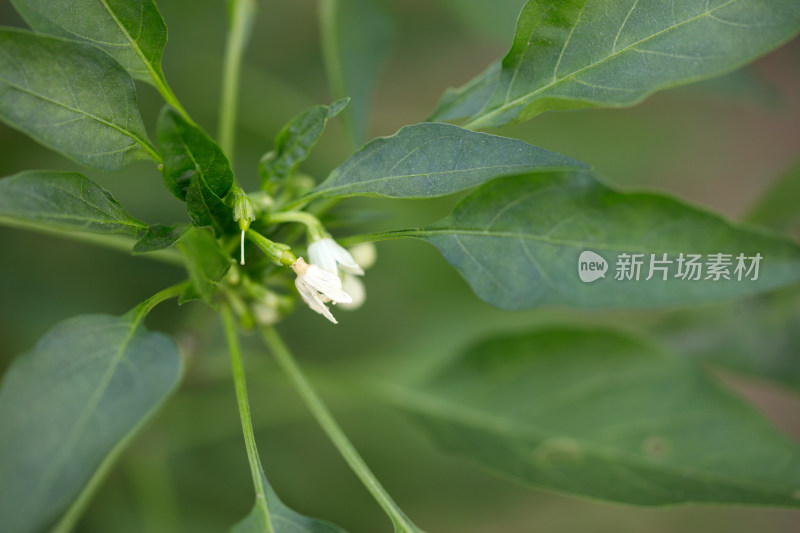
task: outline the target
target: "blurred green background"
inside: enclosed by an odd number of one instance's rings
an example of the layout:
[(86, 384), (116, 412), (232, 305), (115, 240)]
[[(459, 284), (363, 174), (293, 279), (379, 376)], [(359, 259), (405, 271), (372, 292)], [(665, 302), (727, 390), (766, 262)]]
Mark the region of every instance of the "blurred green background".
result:
[[(414, 521), (430, 532), (470, 533), (575, 532), (791, 532), (800, 528), (800, 511), (699, 507), (643, 509), (557, 495), (514, 484), (440, 453), (403, 416), (343, 392), (340, 383), (362, 373), (411, 380), (489, 333), (516, 331), (551, 322), (604, 323), (638, 332), (659, 327), (666, 320), (681, 320), (682, 312), (580, 313), (555, 308), (521, 313), (500, 312), (479, 300), (433, 248), (421, 242), (394, 241), (378, 245), (378, 263), (366, 275), (368, 303), (356, 312), (339, 311), (337, 328), (303, 308), (280, 326), (290, 346), (304, 363), (368, 463)], [(547, 114), (503, 133), (593, 164), (614, 185), (665, 191), (739, 220), (800, 156), (800, 40), (796, 39), (745, 70), (712, 81), (660, 93), (635, 108)], [(81, 532), (222, 532), (250, 510), (253, 495), (226, 355), (215, 317), (199, 304), (159, 306), (148, 320), (149, 327), (175, 334), (187, 358), (188, 372), (180, 391), (126, 452), (77, 528)], [(80, 313), (121, 313), (184, 275), (178, 268), (36, 233), (0, 227), (0, 370), (58, 321)], [(522, 0), (387, 0), (381, 3), (394, 22), (393, 43), (374, 96), (368, 137), (391, 134), (403, 125), (423, 121), (445, 88), (462, 84), (506, 51)], [(267, 475), (285, 502), (301, 512), (334, 521), (354, 533), (391, 531), (389, 523), (313, 422), (255, 338), (246, 339), (248, 376), (258, 443)], [(243, 70), (235, 169), (246, 190), (257, 186), (256, 164), (286, 120), (309, 105), (330, 102), (319, 46), (316, 0), (262, 2)], [(222, 0), (158, 0), (170, 31), (163, 68), (176, 94), (202, 126), (215, 133), (227, 7)], [(150, 223), (188, 220), (182, 204), (162, 187), (160, 176), (152, 164), (138, 163), (117, 174), (80, 170), (110, 190), (132, 215)], [(444, 215), (455, 199), (430, 201), (351, 200), (342, 209), (364, 208), (381, 216), (378, 221), (346, 233), (420, 225)], [(783, 429), (800, 440), (800, 396), (763, 382), (726, 374), (726, 381), (759, 405)], [(31, 168), (72, 170), (79, 167), (0, 124), (0, 176)], [(304, 170), (320, 179), (350, 154), (339, 121), (334, 121)], [(695, 330), (711, 334), (714, 319), (748, 311), (751, 301), (708, 306), (692, 316)], [(153, 88), (138, 83), (139, 107), (151, 133), (161, 102)], [(782, 332), (800, 313), (796, 294), (788, 296), (788, 310), (772, 318), (772, 327)], [(24, 26), (7, 2), (0, 3), (0, 24)], [(746, 334), (767, 343), (766, 331), (754, 323)], [(728, 325), (724, 320), (712, 333), (724, 339)], [(797, 355), (800, 345), (781, 347)]]

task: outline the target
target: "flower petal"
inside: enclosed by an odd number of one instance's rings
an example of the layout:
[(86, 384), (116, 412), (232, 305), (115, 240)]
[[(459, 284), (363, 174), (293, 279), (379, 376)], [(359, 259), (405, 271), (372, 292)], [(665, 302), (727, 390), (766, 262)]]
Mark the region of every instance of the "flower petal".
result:
[(308, 247), (308, 254), (310, 263), (318, 266), (324, 270), (333, 274), (338, 274), (337, 261), (334, 252), (336, 244), (332, 238), (325, 238), (312, 242)]

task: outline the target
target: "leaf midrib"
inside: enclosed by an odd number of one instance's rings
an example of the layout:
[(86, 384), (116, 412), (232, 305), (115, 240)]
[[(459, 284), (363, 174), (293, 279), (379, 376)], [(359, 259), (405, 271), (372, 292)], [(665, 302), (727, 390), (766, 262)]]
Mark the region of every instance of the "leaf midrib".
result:
[(19, 91), (40, 99), (53, 105), (58, 106), (96, 121), (113, 129), (133, 140), (137, 144), (142, 147), (152, 156), (156, 156), (157, 152), (148, 142), (130, 130), (121, 127), (107, 120), (86, 111), (75, 108), (65, 103), (57, 101), (36, 92), (29, 88), (23, 87), (11, 82), (3, 78), (0, 82)]
[(461, 173), (467, 173), (483, 171), (490, 171), (498, 169), (506, 169), (510, 170), (530, 168), (543, 171), (552, 170), (559, 170), (567, 168), (576, 168), (576, 165), (560, 164), (523, 164), (518, 164), (493, 165), (489, 166), (465, 168), (424, 173), (394, 175), (371, 179), (366, 181), (355, 182), (326, 189), (321, 189), (312, 195), (325, 195), (336, 194), (340, 191), (361, 192), (353, 189), (386, 181), (409, 179), (428, 177), (435, 177)]
[[(157, 71), (141, 49), (115, 14), (108, 4), (106, 0), (98, 0), (128, 41), (130, 46), (137, 55), (142, 63), (145, 67), (155, 83), (160, 86), (162, 82), (160, 72)], [(142, 4), (142, 13), (140, 19), (140, 25), (143, 20), (144, 1)]]
[(129, 328), (118, 349), (109, 362), (109, 365), (94, 393), (90, 397), (68, 436), (63, 440), (65, 444), (61, 446), (42, 477), (37, 492), (37, 499), (41, 496), (43, 491), (49, 486), (53, 479), (60, 471), (65, 463), (65, 459), (74, 447), (97, 408), (111, 381), (145, 313), (140, 307), (129, 324)]
[[(90, 210), (95, 211), (107, 216), (112, 221), (91, 218), (73, 214), (52, 212), (38, 213), (33, 214), (38, 216), (25, 217), (23, 212), (5, 211), (0, 214), (4, 213), (9, 217), (12, 215), (23, 215), (21, 218), (32, 221), (46, 221), (51, 219), (62, 220), (78, 220), (103, 225), (107, 225), (111, 224), (133, 228), (140, 230), (148, 228), (145, 224), (139, 222), (123, 212), (124, 215), (130, 218), (123, 220), (118, 219), (115, 214), (104, 210), (99, 206), (92, 204), (82, 197), (67, 189), (56, 184), (51, 186), (87, 206)], [(21, 191), (26, 195), (35, 199), (59, 206), (48, 199), (37, 194), (31, 191)]]

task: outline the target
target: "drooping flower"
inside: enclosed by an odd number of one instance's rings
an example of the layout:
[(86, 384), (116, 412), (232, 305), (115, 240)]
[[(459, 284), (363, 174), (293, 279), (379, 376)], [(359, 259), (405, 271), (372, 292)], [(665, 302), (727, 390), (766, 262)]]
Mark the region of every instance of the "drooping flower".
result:
[(334, 324), (338, 323), (326, 305), (327, 302), (338, 303), (351, 303), (353, 298), (342, 289), (342, 283), (338, 275), (325, 270), (315, 264), (308, 265), (301, 256), (291, 266), (297, 276), (295, 285), (303, 300), (312, 310), (322, 315)]
[(309, 259), (312, 265), (316, 265), (327, 272), (338, 275), (340, 269), (346, 273), (359, 275), (363, 275), (364, 271), (358, 264), (347, 250), (330, 237), (326, 237), (311, 242), (308, 247), (308, 251)]

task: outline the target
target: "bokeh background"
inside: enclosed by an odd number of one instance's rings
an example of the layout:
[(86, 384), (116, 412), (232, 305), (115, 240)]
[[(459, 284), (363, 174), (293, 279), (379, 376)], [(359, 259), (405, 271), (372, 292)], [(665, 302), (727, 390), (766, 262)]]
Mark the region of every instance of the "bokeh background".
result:
[[(764, 300), (715, 305), (691, 312), (584, 313), (555, 308), (519, 313), (502, 312), (480, 301), (432, 247), (420, 242), (392, 241), (378, 245), (378, 264), (366, 274), (368, 299), (362, 310), (338, 313), (337, 328), (302, 308), (280, 327), (364, 457), (400, 504), (426, 531), (447, 533), (600, 532), (788, 532), (800, 529), (800, 512), (716, 507), (636, 508), (552, 494), (508, 481), (440, 453), (405, 417), (346, 391), (342, 384), (362, 374), (411, 381), (488, 334), (523, 331), (543, 322), (604, 323), (631, 330), (662, 332), (665, 324), (690, 320), (695, 335), (723, 339), (742, 334), (758, 348), (800, 355), (799, 335), (780, 338), (800, 316), (797, 294), (782, 296), (783, 308), (765, 325), (742, 319), (734, 331), (726, 316), (745, 316)], [(721, 78), (657, 94), (634, 108), (546, 114), (522, 125), (505, 128), (502, 133), (586, 161), (618, 187), (664, 191), (740, 220), (800, 156), (800, 41), (796, 39), (745, 69)], [(148, 318), (149, 328), (170, 332), (178, 338), (189, 368), (181, 389), (122, 457), (77, 529), (81, 532), (222, 532), (250, 510), (253, 495), (226, 354), (215, 317), (198, 303), (178, 307), (169, 301)], [(183, 278), (179, 268), (38, 233), (0, 227), (0, 370), (58, 321), (80, 313), (123, 313), (156, 291)], [(379, 3), (392, 20), (391, 48), (375, 90), (367, 137), (391, 134), (403, 125), (424, 121), (444, 89), (467, 81), (507, 49), (522, 0), (386, 0)], [(255, 337), (247, 339), (246, 361), (257, 440), (268, 477), (285, 502), (301, 512), (328, 519), (355, 533), (389, 532), (391, 526), (309, 416)], [(245, 189), (257, 187), (256, 164), (284, 122), (309, 105), (331, 102), (320, 51), (316, 0), (262, 1), (243, 69), (235, 170)], [(215, 133), (227, 9), (223, 0), (158, 0), (170, 32), (163, 68), (176, 94), (202, 126)], [(108, 189), (136, 217), (149, 223), (187, 220), (183, 205), (164, 189), (154, 165), (138, 162), (120, 173), (80, 170)], [(421, 201), (351, 200), (343, 208), (368, 210), (375, 220), (344, 233), (422, 225), (443, 216), (456, 199)], [(800, 397), (786, 389), (731, 373), (720, 378), (747, 396), (790, 435), (800, 440)], [(77, 166), (0, 123), (0, 177), (31, 168), (77, 170)], [(322, 179), (351, 152), (339, 122), (334, 120), (304, 170)], [(162, 101), (153, 88), (137, 84), (142, 115), (151, 132)], [(1, 2), (0, 24), (24, 26), (8, 2)]]

